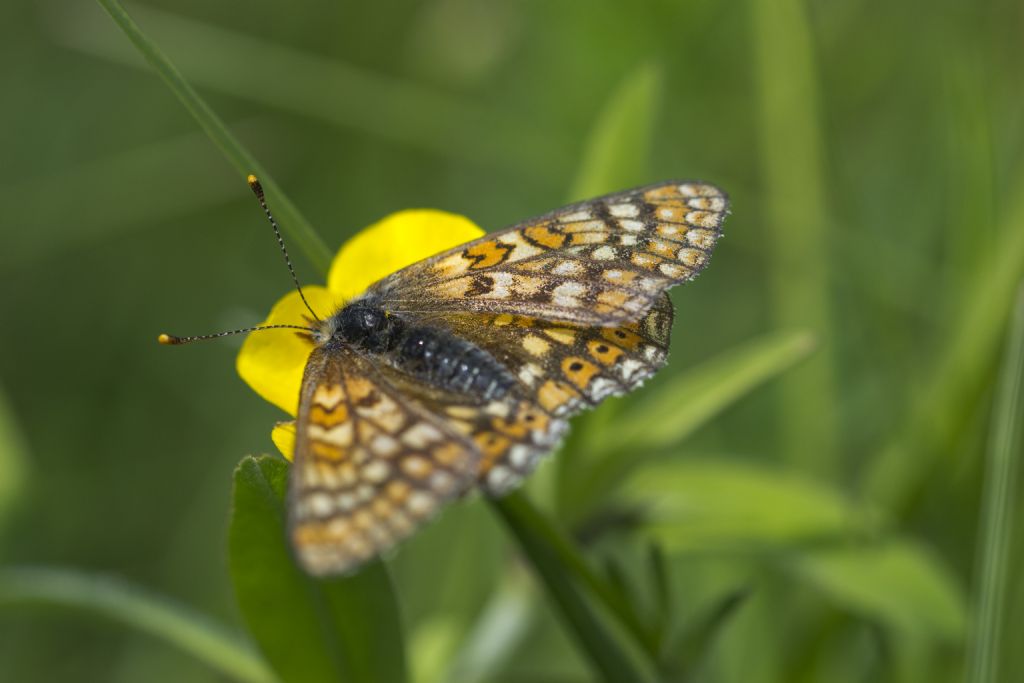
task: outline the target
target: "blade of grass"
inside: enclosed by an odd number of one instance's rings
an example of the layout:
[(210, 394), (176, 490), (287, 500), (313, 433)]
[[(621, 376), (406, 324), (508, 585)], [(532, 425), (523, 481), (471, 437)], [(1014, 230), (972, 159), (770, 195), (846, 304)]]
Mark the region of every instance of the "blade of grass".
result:
[(660, 69), (647, 63), (633, 71), (620, 83), (599, 114), (585, 146), (582, 162), (569, 194), (570, 201), (582, 200), (642, 183), (647, 173), (654, 130), (654, 121), (660, 97), (661, 87)]
[[(1001, 237), (984, 257), (975, 261), (981, 264), (969, 292), (963, 297), (964, 309), (948, 313), (946, 319), (957, 322), (950, 332), (950, 339), (924, 386), (903, 431), (877, 455), (866, 472), (864, 486), (867, 495), (893, 509), (905, 508), (911, 502), (922, 479), (934, 466), (935, 460), (952, 440), (969, 413), (965, 406), (973, 404), (984, 388), (984, 378), (993, 365), (1019, 280), (1024, 276), (1024, 192), (1009, 193), (1012, 203), (1004, 214), (998, 232)], [(1024, 188), (1024, 167), (1009, 188), (1019, 190)]]
[(505, 575), (505, 579), (482, 609), (468, 635), (460, 645), (459, 651), (448, 664), (448, 668), (438, 680), (442, 683), (482, 683), (499, 678), (499, 668), (509, 659), (528, 633), (535, 620), (535, 600), (528, 588), (525, 572), (512, 572)]
[(256, 653), (237, 636), (204, 615), (114, 578), (87, 574), (71, 570), (39, 567), (13, 567), (0, 570), (0, 606), (47, 605), (88, 610), (149, 633), (172, 644), (233, 679), (253, 683), (269, 683), (278, 680)]
[(601, 499), (648, 455), (680, 442), (725, 409), (760, 385), (788, 370), (808, 356), (815, 347), (813, 336), (805, 332), (769, 334), (728, 350), (686, 373), (659, 385), (621, 411), (613, 425), (589, 422), (589, 432), (580, 436), (581, 444), (574, 452), (589, 461), (584, 467), (577, 466), (573, 477), (561, 476), (560, 504), (571, 518), (583, 513), (591, 503)]
[(27, 447), (16, 422), (5, 392), (0, 385), (0, 533), (4, 530), (8, 516), (20, 500), (27, 478)]
[[(187, 46), (177, 57), (178, 66), (198, 86), (339, 127), (366, 133), (440, 156), (523, 173), (547, 183), (556, 183), (572, 172), (565, 161), (574, 157), (565, 135), (551, 129), (544, 120), (530, 121), (530, 112), (485, 106), (412, 81), (399, 79), (172, 13), (152, 7), (134, 6), (133, 12), (165, 46)], [(49, 24), (56, 40), (72, 49), (122, 65), (138, 67), (133, 55), (113, 42), (91, 17), (72, 6), (61, 6), (51, 13)]]
[(284, 194), (274, 180), (230, 131), (208, 104), (204, 101), (163, 53), (142, 31), (117, 0), (97, 0), (147, 61), (153, 67), (211, 139), (220, 149), (243, 178), (252, 172), (257, 175), (270, 196), (282, 228), (302, 251), (317, 270), (325, 276), (333, 254), (298, 209)]
[(836, 466), (837, 412), (833, 354), (830, 336), (830, 288), (825, 237), (828, 223), (822, 155), (823, 137), (819, 123), (817, 77), (811, 29), (802, 0), (784, 0), (769, 3), (753, 0), (749, 5), (753, 20), (755, 74), (759, 104), (758, 118), (764, 211), (769, 232), (765, 241), (771, 268), (771, 299), (777, 327), (811, 329), (823, 346), (815, 359), (782, 381), (782, 434), (781, 453), (800, 468), (827, 474)]
[(631, 607), (594, 572), (570, 541), (518, 491), (503, 498), (492, 500), (492, 506), (518, 541), (522, 550), (545, 585), (549, 596), (558, 606), (560, 614), (584, 653), (604, 680), (610, 683), (625, 683), (648, 680), (622, 645), (608, 630), (588, 600), (588, 595), (599, 601), (631, 635), (638, 646), (650, 656), (656, 656), (656, 641), (639, 620)]
[(1012, 515), (1016, 505), (1017, 466), (1021, 453), (1021, 416), (1024, 409), (1024, 294), (1023, 282), (1017, 291), (994, 410), (983, 492), (977, 556), (975, 620), (973, 632), (968, 648), (966, 682), (971, 683), (993, 683), (999, 680), (999, 661), (1002, 644), (1012, 530)]

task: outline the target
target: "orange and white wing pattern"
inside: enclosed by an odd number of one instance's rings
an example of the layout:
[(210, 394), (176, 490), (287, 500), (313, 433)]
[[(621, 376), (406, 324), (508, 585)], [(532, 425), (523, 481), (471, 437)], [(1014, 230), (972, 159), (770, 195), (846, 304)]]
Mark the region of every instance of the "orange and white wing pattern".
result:
[(502, 495), (519, 484), (567, 431), (567, 418), (608, 398), (632, 391), (664, 366), (667, 358), (673, 315), (672, 304), (663, 293), (640, 321), (607, 327), (594, 327), (552, 322), (507, 314), (485, 315), (450, 315), (438, 319), (460, 336), (471, 341), (496, 357), (521, 381), (517, 393), (525, 400), (505, 419), (476, 420), (468, 433), (483, 455), (478, 466), (478, 486), (491, 495)]
[(708, 263), (729, 207), (725, 192), (708, 183), (675, 181), (630, 190), (575, 204), (469, 243), (407, 267), (373, 285), (370, 291), (379, 296), (389, 310), (397, 313), (462, 312), (506, 313), (591, 326), (606, 326), (640, 319), (666, 289), (695, 277)]
[(427, 410), (405, 392), (392, 386), (367, 360), (342, 347), (318, 348), (312, 353), (306, 367), (297, 419), (295, 455), (289, 490), (289, 530), (299, 563), (312, 575), (347, 574), (372, 557), (380, 555), (434, 516), (445, 502), (462, 494), (474, 482), (479, 454), (471, 441), (452, 428), (442, 416)]

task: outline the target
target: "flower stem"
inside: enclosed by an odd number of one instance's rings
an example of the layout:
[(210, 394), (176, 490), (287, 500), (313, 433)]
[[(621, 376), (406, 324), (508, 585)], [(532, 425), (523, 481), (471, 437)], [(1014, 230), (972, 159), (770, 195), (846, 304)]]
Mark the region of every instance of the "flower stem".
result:
[(275, 197), (275, 210), (281, 220), (282, 227), (320, 273), (325, 275), (331, 262), (331, 251), (294, 204), (290, 201), (270, 175), (230, 131), (219, 117), (199, 95), (167, 57), (143, 32), (117, 0), (97, 0), (143, 56), (153, 67), (211, 139), (221, 150), (243, 178), (251, 173), (257, 175), (266, 188)]
[[(609, 636), (596, 621), (595, 614), (585, 614), (585, 603), (581, 606), (573, 603), (582, 601), (574, 584), (566, 579), (571, 576), (607, 609), (651, 660), (652, 664), (656, 662), (658, 649), (658, 636), (643, 624), (628, 602), (595, 572), (572, 542), (519, 491), (490, 502), (515, 536), (535, 569), (544, 581), (552, 597), (559, 603), (564, 615), (592, 658), (607, 673), (601, 661), (608, 658), (629, 660), (617, 645), (600, 643)], [(614, 680), (635, 680), (625, 678)]]

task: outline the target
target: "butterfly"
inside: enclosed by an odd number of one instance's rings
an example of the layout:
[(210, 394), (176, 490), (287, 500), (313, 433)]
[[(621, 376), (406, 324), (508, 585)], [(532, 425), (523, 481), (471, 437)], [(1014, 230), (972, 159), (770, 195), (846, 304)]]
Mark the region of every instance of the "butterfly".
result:
[(708, 263), (728, 210), (728, 196), (714, 185), (693, 181), (673, 181), (642, 187), (573, 204), (429, 257), (383, 278), (329, 316), (305, 328), (314, 346), (306, 365), (301, 386), (287, 508), (290, 539), (297, 561), (308, 573), (320, 576), (348, 574), (391, 548), (437, 514), (445, 504), (475, 490), (498, 497), (514, 489), (565, 436), (570, 416), (634, 389), (666, 364), (674, 312), (666, 290), (695, 277)]

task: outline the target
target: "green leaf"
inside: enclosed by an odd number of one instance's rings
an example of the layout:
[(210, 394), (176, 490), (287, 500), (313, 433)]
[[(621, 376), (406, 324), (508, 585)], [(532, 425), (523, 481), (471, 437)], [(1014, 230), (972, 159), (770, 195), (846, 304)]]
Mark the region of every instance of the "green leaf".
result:
[(0, 388), (0, 531), (2, 531), (7, 517), (20, 499), (27, 477), (27, 448), (16, 422), (5, 392)]
[(86, 610), (120, 622), (165, 640), (233, 679), (250, 683), (270, 683), (277, 679), (248, 643), (204, 615), (113, 577), (87, 574), (73, 570), (38, 567), (0, 569), (0, 606), (47, 605)]
[(287, 198), (273, 179), (233, 134), (207, 103), (199, 95), (178, 70), (131, 18), (118, 0), (98, 0), (99, 4), (103, 7), (141, 54), (155, 69), (168, 86), (243, 178), (253, 172), (259, 177), (273, 204), (282, 230), (288, 233), (318, 271), (326, 275), (333, 254), (294, 204)]
[(812, 584), (841, 606), (869, 618), (878, 620), (900, 633), (957, 643), (964, 633), (966, 620), (964, 600), (960, 590), (944, 566), (921, 546), (906, 540), (890, 540), (885, 542), (820, 549), (802, 553), (789, 565), (796, 575)]
[(655, 113), (659, 104), (661, 85), (660, 70), (648, 63), (636, 69), (620, 83), (601, 111), (588, 138), (579, 170), (570, 192), (570, 200), (585, 199), (638, 184), (646, 177), (654, 131)]
[(832, 488), (798, 475), (743, 463), (723, 461), (672, 460), (653, 464), (640, 470), (624, 484), (621, 493), (623, 501), (643, 510), (643, 527), (668, 549), (675, 552), (712, 549), (733, 550), (769, 549), (785, 544), (822, 539), (870, 527), (873, 516), (858, 509)]
[(1012, 517), (1016, 504), (1018, 462), (1021, 455), (1021, 412), (1024, 403), (1024, 288), (1024, 282), (1018, 288), (993, 417), (982, 502), (983, 509), (980, 521), (976, 596), (977, 610), (976, 621), (968, 652), (968, 682), (973, 683), (992, 683), (998, 680), (998, 667), (1003, 640), (1003, 626), (1011, 552)]
[(316, 581), (297, 567), (286, 540), (284, 499), (289, 465), (277, 457), (244, 457), (235, 472), (234, 504), (229, 535), (230, 570), (241, 612), (268, 661), (287, 683), (393, 683), (407, 680), (403, 640), (398, 609), (387, 572), (381, 562), (370, 563), (352, 577)]
[(805, 332), (768, 334), (731, 349), (668, 381), (660, 383), (632, 401), (617, 414), (614, 422), (589, 420), (574, 454), (579, 462), (573, 462), (576, 475), (561, 478), (561, 500), (572, 517), (587, 508), (592, 501), (604, 499), (646, 455), (680, 442), (724, 410), (762, 384), (791, 368), (811, 353), (814, 347), (814, 338)]

